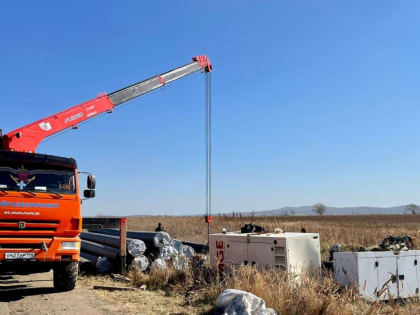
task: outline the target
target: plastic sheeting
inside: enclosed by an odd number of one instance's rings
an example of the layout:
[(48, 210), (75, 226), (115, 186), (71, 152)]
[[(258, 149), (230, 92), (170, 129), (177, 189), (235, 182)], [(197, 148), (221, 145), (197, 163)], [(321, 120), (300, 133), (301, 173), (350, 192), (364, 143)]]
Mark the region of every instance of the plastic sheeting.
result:
[(151, 266), (152, 269), (165, 269), (167, 266), (166, 262), (165, 261), (165, 260), (158, 258), (153, 261), (153, 262)]
[(168, 233), (165, 232), (161, 232), (155, 236), (154, 239), (154, 243), (155, 247), (160, 248), (165, 247), (163, 246), (168, 246), (171, 240), (171, 239)]
[(160, 248), (159, 249), (159, 258), (166, 260), (171, 258), (172, 257), (176, 256), (179, 254), (177, 250), (174, 247), (170, 246), (165, 246)]
[(189, 246), (183, 245), (181, 253), (187, 257), (189, 259), (191, 259), (194, 255), (195, 257), (195, 252), (193, 248)]
[(270, 308), (266, 308), (265, 301), (258, 297), (248, 292), (239, 290), (231, 289), (227, 289), (219, 296), (216, 302), (216, 314), (231, 315), (277, 315), (276, 311)]
[(171, 239), (169, 245), (169, 246), (173, 247), (178, 254), (181, 253), (183, 245), (182, 242), (176, 239)]
[(147, 257), (143, 255), (141, 255), (139, 256), (134, 258), (133, 262), (134, 266), (138, 268), (141, 271), (146, 271), (149, 266), (149, 261)]
[(134, 239), (128, 243), (127, 250), (130, 255), (136, 258), (142, 256), (146, 250), (146, 246), (144, 242), (142, 240)]
[(184, 255), (178, 255), (174, 257), (173, 256), (172, 260), (174, 268), (179, 271), (185, 270), (188, 267), (189, 263), (189, 259)]
[(158, 261), (154, 267), (161, 268), (166, 268), (166, 262), (164, 265), (160, 262), (171, 260), (174, 266), (177, 270), (184, 270), (188, 265), (191, 258), (195, 255), (195, 251), (192, 247), (182, 244), (182, 242), (176, 239), (171, 239), (168, 233), (160, 233), (155, 236), (154, 241), (155, 246), (159, 249), (159, 253), (158, 258), (154, 261)]

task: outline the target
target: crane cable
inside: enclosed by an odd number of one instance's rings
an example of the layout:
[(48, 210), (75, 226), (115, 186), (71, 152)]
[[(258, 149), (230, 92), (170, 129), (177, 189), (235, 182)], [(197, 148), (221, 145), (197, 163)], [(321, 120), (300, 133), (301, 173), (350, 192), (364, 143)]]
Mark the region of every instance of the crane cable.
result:
[(207, 236), (209, 242), (210, 228), (210, 224), (212, 221), (211, 211), (212, 207), (212, 172), (211, 168), (212, 156), (212, 122), (211, 89), (211, 72), (205, 72), (205, 145), (206, 181), (206, 213), (205, 218), (207, 225)]

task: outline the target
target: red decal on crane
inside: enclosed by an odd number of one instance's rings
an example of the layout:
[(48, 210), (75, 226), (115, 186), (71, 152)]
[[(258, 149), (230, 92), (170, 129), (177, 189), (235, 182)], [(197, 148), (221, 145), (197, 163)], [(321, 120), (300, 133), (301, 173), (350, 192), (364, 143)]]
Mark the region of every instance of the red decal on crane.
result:
[(166, 83), (159, 74), (158, 78), (161, 84), (163, 85), (167, 84)]

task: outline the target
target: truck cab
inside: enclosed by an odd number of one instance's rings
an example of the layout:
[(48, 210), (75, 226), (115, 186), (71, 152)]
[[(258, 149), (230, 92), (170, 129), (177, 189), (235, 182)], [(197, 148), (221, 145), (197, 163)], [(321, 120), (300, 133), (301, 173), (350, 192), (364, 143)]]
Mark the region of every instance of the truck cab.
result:
[[(76, 162), (73, 158), (66, 158), (49, 155), (9, 151), (0, 151), (0, 272), (9, 270), (20, 273), (30, 273), (54, 270), (54, 287), (59, 290), (70, 290), (74, 288), (77, 276), (80, 251), (81, 213), (81, 202), (79, 182), (79, 175)], [(89, 176), (88, 181), (89, 190), (84, 191), (85, 197), (94, 197), (95, 177)]]

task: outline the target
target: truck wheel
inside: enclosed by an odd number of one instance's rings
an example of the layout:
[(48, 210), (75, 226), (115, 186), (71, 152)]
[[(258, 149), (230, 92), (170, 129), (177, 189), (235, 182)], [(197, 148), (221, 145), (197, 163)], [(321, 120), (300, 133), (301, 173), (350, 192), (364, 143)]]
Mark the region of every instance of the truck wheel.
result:
[(54, 267), (53, 276), (54, 288), (58, 291), (69, 291), (75, 288), (75, 286), (78, 274), (78, 262), (70, 262), (68, 263), (61, 263)]

